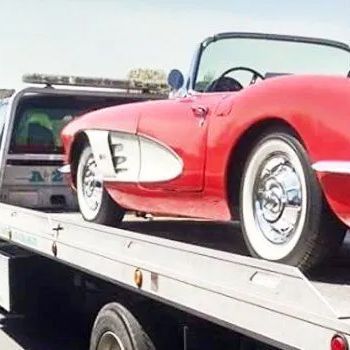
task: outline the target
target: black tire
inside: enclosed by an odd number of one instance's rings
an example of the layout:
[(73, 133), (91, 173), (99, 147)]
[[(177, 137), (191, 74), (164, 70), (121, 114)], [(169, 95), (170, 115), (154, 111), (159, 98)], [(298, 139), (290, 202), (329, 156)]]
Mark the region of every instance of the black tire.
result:
[[(245, 242), (252, 256), (295, 266), (305, 271), (310, 269), (336, 250), (342, 242), (346, 232), (346, 228), (335, 216), (329, 208), (325, 200), (319, 183), (315, 173), (312, 168), (305, 149), (295, 136), (284, 130), (270, 130), (254, 146), (246, 162), (242, 177), (240, 191), (240, 221)], [(288, 197), (281, 195), (281, 199), (273, 193), (278, 186), (272, 187), (272, 191), (266, 191), (267, 177), (276, 179), (279, 175), (273, 166), (264, 173), (264, 165), (273, 158), (281, 153), (286, 152), (286, 162), (285, 173), (292, 179), (299, 179), (300, 185), (300, 194), (290, 207), (295, 206), (294, 212), (290, 211), (293, 215), (283, 211), (286, 207), (283, 203)], [(280, 220), (285, 217), (290, 220), (296, 218), (294, 236), (284, 243), (278, 243), (279, 237), (273, 236), (276, 225), (273, 221), (275, 218), (272, 214), (271, 208), (276, 209), (276, 218)], [(260, 183), (265, 184), (264, 191), (261, 191)], [(271, 170), (276, 171), (277, 175), (272, 174)], [(282, 225), (289, 221), (283, 219)], [(270, 230), (266, 223), (274, 228)], [(296, 172), (289, 170), (288, 166)], [(295, 185), (294, 191), (299, 187)], [(282, 191), (278, 193), (288, 193)]]
[(105, 337), (111, 336), (116, 338), (119, 343), (123, 345), (122, 349), (129, 350), (156, 350), (151, 340), (134, 316), (124, 307), (117, 303), (110, 303), (103, 307), (100, 311), (94, 323), (91, 335), (90, 344), (90, 350), (109, 350), (107, 349), (119, 350), (118, 346), (114, 347), (107, 347), (103, 348), (102, 343), (109, 340)]
[(100, 181), (100, 191), (102, 191), (99, 202), (95, 210), (89, 207), (83, 187), (83, 177), (88, 161), (93, 161), (93, 154), (90, 146), (86, 145), (82, 151), (78, 162), (77, 171), (77, 177), (76, 181), (77, 185), (77, 192), (79, 207), (82, 214), (85, 220), (99, 224), (118, 227), (122, 221), (125, 214), (125, 210), (112, 200), (112, 199), (106, 190), (103, 186), (103, 180)]

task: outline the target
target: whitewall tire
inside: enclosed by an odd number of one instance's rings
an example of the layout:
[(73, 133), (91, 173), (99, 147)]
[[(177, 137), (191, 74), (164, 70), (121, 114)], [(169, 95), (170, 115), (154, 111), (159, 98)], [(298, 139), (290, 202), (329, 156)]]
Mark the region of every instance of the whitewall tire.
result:
[(113, 226), (117, 226), (122, 221), (124, 214), (124, 209), (114, 202), (110, 197), (103, 185), (103, 179), (102, 175), (99, 171), (92, 152), (91, 147), (87, 145), (83, 150), (80, 156), (77, 171), (77, 196), (80, 210), (85, 220), (96, 223)]
[(309, 163), (306, 151), (296, 137), (285, 132), (272, 132), (260, 139), (252, 150), (246, 162), (241, 183), (240, 198), (240, 216), (243, 235), (249, 250), (253, 256), (272, 261), (281, 262), (307, 269), (311, 267), (327, 254), (327, 250), (339, 244), (344, 236), (345, 229), (328, 209), (323, 198), (319, 183)]

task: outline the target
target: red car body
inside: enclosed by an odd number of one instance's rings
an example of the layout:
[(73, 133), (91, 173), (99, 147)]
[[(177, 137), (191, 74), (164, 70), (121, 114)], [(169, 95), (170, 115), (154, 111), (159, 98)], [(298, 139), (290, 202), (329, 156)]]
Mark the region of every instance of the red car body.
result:
[[(139, 211), (222, 220), (226, 220), (236, 216), (234, 204), (238, 202), (239, 182), (246, 151), (265, 130), (274, 126), (282, 126), (294, 131), (302, 141), (312, 164), (331, 161), (338, 162), (350, 162), (350, 137), (349, 133), (350, 109), (350, 79), (344, 77), (296, 75), (268, 79), (237, 92), (209, 93), (195, 93), (178, 99), (138, 103), (109, 108), (90, 113), (70, 123), (63, 131), (62, 138), (65, 149), (67, 163), (72, 164), (74, 159), (74, 147), (85, 132), (90, 129), (98, 130), (119, 131), (152, 139), (170, 148), (182, 159), (183, 167), (181, 174), (170, 181), (146, 183), (138, 182), (117, 182), (105, 181), (105, 186), (111, 197), (123, 207)], [(318, 175), (323, 191), (331, 208), (342, 221), (350, 226), (350, 173), (321, 171)], [(201, 107), (207, 111), (203, 122), (200, 116)], [(73, 181), (75, 172), (73, 165), (72, 169)]]

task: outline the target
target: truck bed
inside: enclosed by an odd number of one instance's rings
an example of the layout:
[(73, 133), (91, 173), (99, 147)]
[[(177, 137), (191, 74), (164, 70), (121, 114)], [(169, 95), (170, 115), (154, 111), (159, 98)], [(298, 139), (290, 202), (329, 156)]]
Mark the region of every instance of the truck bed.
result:
[[(121, 229), (86, 223), (77, 213), (45, 213), (8, 205), (0, 204), (0, 237), (37, 253), (84, 271), (173, 306), (281, 348), (329, 349), (330, 339), (337, 333), (350, 337), (350, 282), (348, 276), (350, 239), (348, 235), (338, 255), (326, 262), (318, 270), (307, 276), (294, 267), (263, 261), (247, 256), (237, 222), (232, 224), (194, 220), (163, 218), (150, 221), (128, 216)], [(142, 275), (142, 284), (137, 285), (134, 279), (136, 271)]]

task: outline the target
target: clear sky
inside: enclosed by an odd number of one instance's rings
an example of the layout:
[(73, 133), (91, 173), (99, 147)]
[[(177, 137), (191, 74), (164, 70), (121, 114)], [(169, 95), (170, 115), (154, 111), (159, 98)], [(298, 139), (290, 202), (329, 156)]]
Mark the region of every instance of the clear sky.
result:
[(295, 34), (330, 38), (350, 42), (350, 0), (183, 0), (173, 1), (149, 0), (145, 1), (125, 0), (0, 0), (0, 87), (14, 87), (19, 85), (22, 74), (30, 72), (100, 76), (115, 78), (124, 78), (130, 69), (140, 67), (170, 69), (176, 67), (186, 72), (188, 68), (195, 45), (204, 38), (212, 34), (223, 31), (255, 31), (273, 33)]

